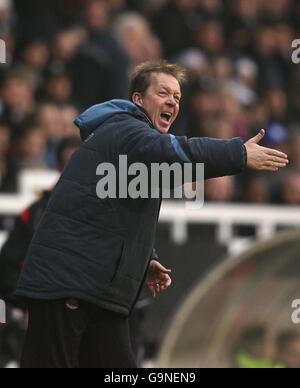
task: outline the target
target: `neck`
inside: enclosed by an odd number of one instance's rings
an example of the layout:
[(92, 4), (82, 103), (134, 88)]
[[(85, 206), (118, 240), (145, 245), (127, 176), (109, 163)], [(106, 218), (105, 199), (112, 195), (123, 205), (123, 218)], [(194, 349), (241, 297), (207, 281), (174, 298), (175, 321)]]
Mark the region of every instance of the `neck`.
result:
[(140, 106), (135, 104), (137, 107), (141, 112), (147, 119), (151, 126), (154, 127), (154, 125), (147, 112), (144, 108)]

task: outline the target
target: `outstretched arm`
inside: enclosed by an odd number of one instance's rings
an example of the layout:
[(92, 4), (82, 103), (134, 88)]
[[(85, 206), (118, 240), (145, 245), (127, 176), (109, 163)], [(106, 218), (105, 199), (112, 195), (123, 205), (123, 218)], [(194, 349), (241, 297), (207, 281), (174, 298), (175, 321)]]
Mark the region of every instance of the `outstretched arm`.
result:
[(142, 126), (136, 126), (124, 132), (121, 127), (119, 131), (120, 153), (128, 156), (130, 163), (139, 162), (149, 165), (152, 163), (193, 163), (205, 163), (205, 178), (207, 179), (231, 175), (235, 175), (243, 171), (246, 167), (261, 171), (276, 171), (280, 168), (285, 167), (288, 163), (287, 155), (278, 151), (259, 146), (258, 144), (264, 137), (265, 131), (263, 130), (254, 138), (245, 143), (239, 138), (229, 140), (225, 140), (206, 138), (197, 138), (189, 139), (186, 137), (176, 137), (169, 134), (163, 135), (152, 129)]

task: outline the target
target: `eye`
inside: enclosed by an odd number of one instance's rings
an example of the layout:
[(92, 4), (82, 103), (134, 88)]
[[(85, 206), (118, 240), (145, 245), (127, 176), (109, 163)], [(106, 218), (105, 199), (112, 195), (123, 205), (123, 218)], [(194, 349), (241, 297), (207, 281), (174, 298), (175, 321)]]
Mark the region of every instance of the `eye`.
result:
[(159, 96), (164, 97), (168, 96), (167, 95), (165, 92), (161, 92), (160, 91)]

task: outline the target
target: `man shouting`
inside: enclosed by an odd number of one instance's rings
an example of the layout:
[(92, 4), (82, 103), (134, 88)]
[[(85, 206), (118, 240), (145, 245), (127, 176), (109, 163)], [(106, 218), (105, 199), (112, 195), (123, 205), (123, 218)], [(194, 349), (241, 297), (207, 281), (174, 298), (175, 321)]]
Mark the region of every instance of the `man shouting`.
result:
[(155, 235), (161, 204), (161, 199), (106, 198), (100, 200), (96, 193), (97, 178), (96, 171), (100, 163), (111, 163), (118, 171), (119, 155), (126, 155), (130, 163), (142, 163), (148, 167), (155, 163), (205, 164), (205, 179), (237, 174), (248, 168), (263, 171), (277, 171), (288, 164), (287, 156), (279, 151), (266, 149), (258, 145), (264, 134), (263, 130), (253, 139), (244, 144), (240, 138), (225, 141), (205, 138), (189, 139), (168, 134), (170, 128), (178, 116), (181, 98), (181, 86), (185, 78), (185, 71), (176, 65), (161, 62), (157, 63), (145, 63), (137, 67), (132, 78), (130, 90), (130, 101), (114, 100), (91, 108), (76, 120), (84, 143), (73, 156), (56, 187), (30, 247), (16, 293), (27, 302), (29, 313), (29, 326), (22, 359), (22, 367), (74, 368), (81, 367), (134, 368), (136, 364), (131, 349), (128, 328), (128, 319), (145, 281), (153, 296), (171, 286), (170, 271), (160, 264), (154, 248)]

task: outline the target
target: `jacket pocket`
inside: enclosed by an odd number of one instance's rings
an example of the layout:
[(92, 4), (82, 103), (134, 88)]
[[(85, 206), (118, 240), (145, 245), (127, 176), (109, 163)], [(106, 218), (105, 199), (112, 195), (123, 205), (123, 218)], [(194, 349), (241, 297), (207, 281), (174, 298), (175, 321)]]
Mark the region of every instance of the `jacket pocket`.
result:
[(115, 282), (114, 281), (118, 275), (123, 260), (125, 247), (125, 242), (123, 242), (122, 245), (121, 249), (121, 253), (119, 257), (119, 258), (116, 263), (114, 272), (112, 277), (111, 282)]
[(134, 243), (130, 241), (125, 241), (123, 246), (122, 255), (120, 259), (118, 264), (117, 269), (114, 275), (114, 279), (121, 277), (125, 277), (139, 281), (143, 280), (146, 270), (148, 266), (149, 260), (151, 253), (151, 249), (142, 245)]

